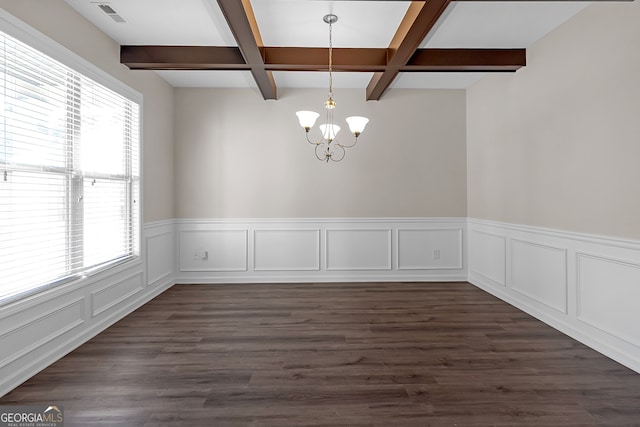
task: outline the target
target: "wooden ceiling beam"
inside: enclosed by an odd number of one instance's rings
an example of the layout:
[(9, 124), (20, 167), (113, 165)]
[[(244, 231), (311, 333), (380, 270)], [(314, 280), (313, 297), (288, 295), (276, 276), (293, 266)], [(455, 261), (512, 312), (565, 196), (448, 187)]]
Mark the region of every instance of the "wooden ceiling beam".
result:
[[(238, 47), (192, 46), (121, 46), (121, 62), (131, 69), (166, 70), (250, 70), (251, 66), (245, 61)], [(514, 71), (526, 64), (526, 49), (419, 49), (403, 67), (395, 67), (400, 71)], [(268, 71), (328, 71), (328, 48), (288, 47), (263, 47), (262, 50), (264, 57), (263, 67)], [(384, 72), (387, 68), (388, 50), (383, 48), (333, 48), (333, 70), (338, 71), (365, 72)]]
[(261, 48), (262, 41), (258, 31), (255, 17), (249, 0), (217, 0), (219, 6), (232, 32), (244, 59), (250, 70), (264, 99), (277, 99), (277, 88), (272, 73), (265, 69), (264, 62), (262, 57)]
[[(292, 71), (328, 71), (328, 64), (329, 52), (328, 48), (288, 47), (263, 47), (265, 65), (269, 70)], [(384, 71), (387, 65), (387, 49), (383, 48), (333, 48), (333, 71), (348, 71), (361, 72)]]
[(431, 48), (427, 49), (418, 49), (405, 66), (399, 68), (401, 72), (413, 71), (418, 72), (443, 71), (515, 71), (526, 65), (526, 49), (446, 49)]
[(130, 46), (126, 45), (120, 47), (120, 62), (131, 69), (168, 70), (249, 70), (250, 68), (246, 63), (239, 48), (235, 47), (193, 46)]
[(426, 36), (430, 32), (449, 4), (452, 0), (432, 0), (428, 1), (415, 1), (411, 3), (389, 46), (388, 66), (384, 72), (376, 72), (366, 87), (366, 100), (378, 100), (390, 85), (399, 73), (400, 67), (405, 66), (414, 54)]

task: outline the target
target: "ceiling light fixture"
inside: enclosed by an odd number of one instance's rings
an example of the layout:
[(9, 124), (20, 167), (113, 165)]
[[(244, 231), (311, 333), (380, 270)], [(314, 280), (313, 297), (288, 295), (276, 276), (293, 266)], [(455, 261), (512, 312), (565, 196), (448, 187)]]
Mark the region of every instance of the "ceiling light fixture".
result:
[(334, 123), (333, 112), (336, 106), (333, 96), (333, 88), (332, 69), (333, 65), (332, 48), (332, 26), (338, 19), (337, 15), (331, 14), (323, 16), (323, 21), (329, 25), (329, 96), (325, 103), (326, 115), (326, 123), (319, 126), (323, 137), (315, 143), (309, 139), (309, 132), (315, 123), (320, 114), (312, 111), (300, 111), (296, 112), (300, 124), (305, 130), (307, 140), (310, 144), (315, 145), (315, 154), (318, 160), (329, 162), (329, 160), (336, 162), (340, 161), (345, 157), (346, 149), (354, 146), (369, 120), (368, 118), (359, 116), (353, 116), (346, 118), (350, 130), (353, 134), (355, 138), (352, 144), (345, 145), (337, 141), (336, 137), (341, 128)]

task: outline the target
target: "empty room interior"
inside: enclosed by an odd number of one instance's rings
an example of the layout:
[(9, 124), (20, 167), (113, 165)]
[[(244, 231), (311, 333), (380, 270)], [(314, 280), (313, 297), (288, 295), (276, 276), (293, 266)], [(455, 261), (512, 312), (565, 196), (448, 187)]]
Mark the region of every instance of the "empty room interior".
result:
[(640, 409), (640, 1), (531, 1), (421, 0), (417, 1), (175, 0), (0, 0), (0, 55), (3, 108), (0, 153), (0, 329), (0, 414), (55, 407), (66, 426), (251, 425), (639, 425)]

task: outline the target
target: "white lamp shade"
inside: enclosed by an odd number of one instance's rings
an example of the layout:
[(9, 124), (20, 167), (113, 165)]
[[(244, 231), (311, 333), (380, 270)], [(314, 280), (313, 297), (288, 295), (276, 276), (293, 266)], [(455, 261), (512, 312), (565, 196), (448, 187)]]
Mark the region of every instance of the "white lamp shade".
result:
[(320, 114), (312, 111), (297, 111), (296, 114), (299, 120), (300, 125), (305, 129), (309, 129), (313, 127), (316, 121)]
[(325, 124), (319, 126), (322, 133), (324, 139), (329, 140), (334, 140), (340, 130), (340, 127), (336, 125), (330, 124), (331, 125)]
[(346, 118), (346, 120), (349, 126), (350, 131), (354, 134), (358, 134), (362, 133), (366, 126), (369, 121), (369, 119), (365, 117), (357, 116), (353, 116)]

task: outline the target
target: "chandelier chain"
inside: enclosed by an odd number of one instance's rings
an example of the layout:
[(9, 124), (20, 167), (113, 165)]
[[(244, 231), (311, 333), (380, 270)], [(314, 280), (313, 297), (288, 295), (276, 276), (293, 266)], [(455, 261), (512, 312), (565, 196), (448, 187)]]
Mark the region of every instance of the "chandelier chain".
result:
[(331, 97), (333, 93), (332, 68), (332, 62), (333, 64), (332, 57), (332, 22), (329, 22), (329, 94)]

